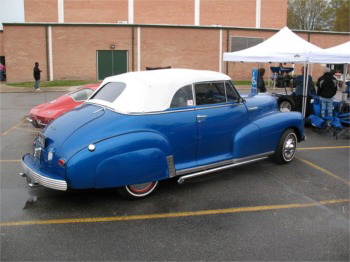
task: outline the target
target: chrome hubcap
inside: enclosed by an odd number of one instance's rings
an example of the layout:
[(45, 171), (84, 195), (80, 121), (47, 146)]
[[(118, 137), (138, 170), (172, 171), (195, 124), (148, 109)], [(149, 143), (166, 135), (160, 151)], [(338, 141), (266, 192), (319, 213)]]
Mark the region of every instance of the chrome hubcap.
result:
[(126, 186), (127, 191), (132, 195), (137, 196), (139, 197), (144, 196), (150, 193), (154, 190), (158, 183), (158, 181), (153, 181), (155, 182), (150, 182), (138, 184), (130, 185)]
[(281, 103), (280, 107), (280, 111), (283, 112), (290, 112), (292, 110), (291, 106), (292, 105), (288, 102), (285, 101)]
[(292, 157), (293, 158), (296, 148), (296, 138), (294, 134), (289, 134), (291, 135), (288, 135), (285, 141), (284, 150), (284, 152), (283, 152), (285, 160), (289, 161)]
[(150, 182), (146, 183), (138, 184), (130, 185), (130, 188), (134, 191), (139, 192), (137, 191), (142, 191), (147, 190), (147, 188), (151, 186), (152, 183), (153, 185), (153, 182)]

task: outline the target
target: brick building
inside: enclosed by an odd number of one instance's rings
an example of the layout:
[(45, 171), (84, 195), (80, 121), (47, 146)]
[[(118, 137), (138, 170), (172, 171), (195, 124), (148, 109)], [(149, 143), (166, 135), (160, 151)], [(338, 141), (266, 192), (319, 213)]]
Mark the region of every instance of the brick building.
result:
[(273, 28), (281, 28), (286, 25), (287, 17), (287, 0), (39, 0), (23, 0), (25, 16), (25, 22), (48, 22), (71, 23), (113, 23), (146, 24), (198, 25), (216, 25), (244, 27)]
[[(39, 62), (42, 70), (43, 80), (74, 79), (102, 79), (107, 76), (128, 71), (143, 70), (147, 67), (169, 66), (179, 68), (209, 69), (226, 73), (238, 80), (246, 80), (250, 78), (252, 67), (262, 66), (266, 68), (271, 65), (244, 64), (221, 61), (223, 52), (240, 50), (264, 41), (286, 25), (287, 15), (287, 0), (93, 0), (22, 0), (25, 21), (20, 23), (4, 23), (3, 30), (0, 34), (0, 56), (5, 58), (7, 69), (7, 80), (11, 82), (32, 80), (32, 69), (35, 61)], [(300, 32), (296, 33), (303, 38), (321, 47), (325, 48), (349, 41), (350, 33)], [(315, 74), (319, 74), (319, 66), (314, 65)]]

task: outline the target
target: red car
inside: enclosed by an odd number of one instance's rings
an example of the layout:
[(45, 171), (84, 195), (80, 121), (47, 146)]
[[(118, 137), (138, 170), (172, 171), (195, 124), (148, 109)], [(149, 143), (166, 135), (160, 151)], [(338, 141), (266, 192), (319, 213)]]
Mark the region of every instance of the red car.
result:
[(38, 128), (42, 128), (58, 117), (67, 112), (80, 105), (98, 88), (99, 84), (89, 84), (91, 85), (86, 85), (82, 87), (77, 90), (64, 95), (50, 102), (44, 103), (39, 105), (35, 107), (30, 110), (30, 115), (27, 119), (34, 127)]

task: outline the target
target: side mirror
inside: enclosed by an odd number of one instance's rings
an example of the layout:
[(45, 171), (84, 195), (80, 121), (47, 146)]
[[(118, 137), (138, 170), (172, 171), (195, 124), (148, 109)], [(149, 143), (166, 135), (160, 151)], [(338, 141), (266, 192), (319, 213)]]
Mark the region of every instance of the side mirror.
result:
[(240, 103), (245, 103), (245, 98), (244, 100), (241, 96), (238, 100), (238, 103), (242, 104)]

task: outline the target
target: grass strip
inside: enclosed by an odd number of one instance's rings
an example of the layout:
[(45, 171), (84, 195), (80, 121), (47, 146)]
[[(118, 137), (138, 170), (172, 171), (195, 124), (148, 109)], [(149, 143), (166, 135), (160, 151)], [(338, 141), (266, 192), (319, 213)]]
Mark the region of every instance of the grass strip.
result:
[[(83, 85), (99, 83), (98, 81), (88, 80), (55, 80), (53, 81), (41, 81), (39, 86), (42, 87), (51, 87), (70, 86), (79, 86)], [(31, 82), (18, 82), (8, 83), (5, 85), (9, 86), (18, 87), (33, 88), (34, 85), (34, 81), (29, 81)]]

